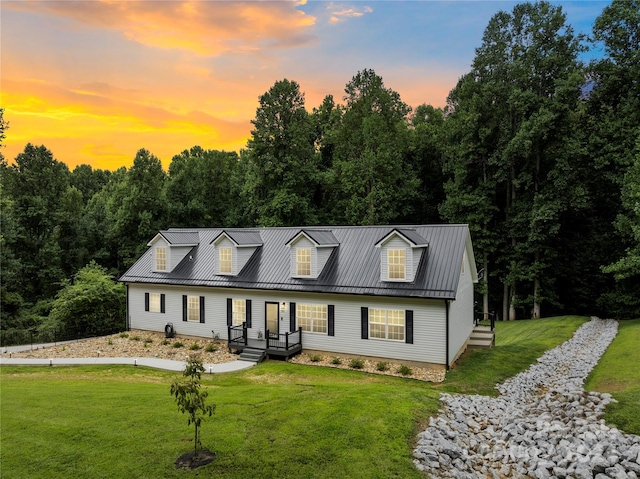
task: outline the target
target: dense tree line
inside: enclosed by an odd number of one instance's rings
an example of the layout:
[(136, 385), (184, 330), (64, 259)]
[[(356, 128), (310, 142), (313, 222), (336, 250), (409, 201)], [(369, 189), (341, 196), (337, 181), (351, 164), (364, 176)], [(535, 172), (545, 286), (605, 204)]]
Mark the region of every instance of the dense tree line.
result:
[[(574, 33), (561, 8), (545, 2), (520, 4), (510, 12), (498, 12), (489, 23), (470, 70), (453, 88), (443, 109), (424, 104), (411, 109), (372, 69), (360, 70), (346, 85), (342, 104), (327, 96), (318, 107), (309, 109), (299, 83), (286, 79), (277, 82), (260, 97), (248, 145), (241, 153), (205, 150), (197, 145), (174, 156), (166, 172), (151, 151), (139, 149), (131, 167), (109, 172), (81, 164), (71, 171), (44, 146), (27, 145), (11, 164), (1, 158), (2, 266), (2, 329), (46, 325), (49, 314), (72, 285), (66, 278), (120, 275), (137, 259), (157, 230), (172, 227), (225, 227), (462, 222), (470, 225), (482, 281), (478, 289), (484, 311), (496, 310), (501, 318), (527, 318), (566, 312), (627, 317), (640, 315), (640, 7), (638, 0), (613, 1), (598, 18), (588, 39)], [(580, 61), (581, 52), (598, 45), (604, 54), (587, 65)], [(0, 118), (2, 140), (8, 125)]]

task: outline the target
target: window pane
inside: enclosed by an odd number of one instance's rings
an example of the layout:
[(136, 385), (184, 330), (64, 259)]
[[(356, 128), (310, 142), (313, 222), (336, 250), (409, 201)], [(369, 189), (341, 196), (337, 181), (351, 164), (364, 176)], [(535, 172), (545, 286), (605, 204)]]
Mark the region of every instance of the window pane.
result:
[(187, 319), (190, 321), (198, 321), (198, 323), (200, 319), (199, 300), (199, 296), (188, 296), (188, 314)]
[(160, 297), (161, 295), (157, 293), (150, 293), (149, 296), (149, 310), (152, 312), (160, 312), (161, 309), (160, 304)]
[(246, 300), (239, 300), (233, 299), (233, 325), (241, 325), (246, 319)]
[(327, 305), (313, 305), (312, 311), (313, 321), (313, 328), (312, 328), (314, 332), (327, 333)]
[(156, 269), (156, 270), (161, 271), (166, 271), (167, 267), (166, 266), (166, 248), (162, 247), (158, 247), (155, 249)]
[(296, 306), (296, 314), (298, 325), (304, 331), (311, 331), (311, 306), (308, 304), (301, 304), (297, 303)]
[(297, 275), (302, 276), (311, 276), (311, 254), (310, 249), (306, 248), (298, 248), (296, 251)]
[(389, 279), (405, 279), (405, 249), (388, 249), (388, 275)]
[(232, 273), (232, 248), (219, 248), (220, 273)]

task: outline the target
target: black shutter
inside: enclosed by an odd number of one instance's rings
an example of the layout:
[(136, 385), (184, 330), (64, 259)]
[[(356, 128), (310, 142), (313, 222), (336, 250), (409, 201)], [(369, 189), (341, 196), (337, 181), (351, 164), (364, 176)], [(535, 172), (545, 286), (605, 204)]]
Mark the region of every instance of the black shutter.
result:
[(232, 298), (227, 298), (227, 326), (232, 326), (233, 324), (233, 302)]
[(290, 313), (290, 332), (292, 332), (296, 331), (296, 303), (292, 301), (289, 305)]
[(335, 335), (334, 326), (334, 314), (335, 316), (334, 309), (334, 305), (328, 305), (328, 336), (333, 336)]
[(252, 302), (249, 298), (246, 301), (245, 311), (246, 317), (246, 327), (250, 329), (252, 328), (252, 317), (251, 312), (252, 314), (251, 308)]
[(145, 293), (145, 311), (149, 311), (150, 310), (150, 306), (149, 293)]
[(205, 298), (204, 296), (200, 296), (199, 300), (200, 312), (200, 323), (205, 323)]
[(166, 312), (165, 301), (165, 294), (161, 294), (160, 299), (160, 305), (161, 313), (165, 313)]
[(187, 321), (188, 311), (188, 302), (187, 295), (183, 295), (183, 321)]
[(361, 338), (364, 339), (368, 339), (368, 308), (366, 307), (361, 307)]
[(408, 344), (413, 344), (413, 310), (406, 310), (405, 317), (405, 342)]

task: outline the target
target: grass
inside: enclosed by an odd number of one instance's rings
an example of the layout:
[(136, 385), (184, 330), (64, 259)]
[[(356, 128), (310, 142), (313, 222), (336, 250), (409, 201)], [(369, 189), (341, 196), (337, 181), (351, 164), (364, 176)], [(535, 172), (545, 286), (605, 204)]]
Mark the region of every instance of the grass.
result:
[(547, 350), (560, 344), (571, 337), (576, 329), (589, 318), (579, 316), (564, 316), (534, 320), (505, 322), (496, 322), (496, 348), (489, 350), (468, 350), (456, 366), (447, 373), (447, 380), (436, 388), (455, 393), (496, 395), (494, 385), (523, 371)]
[(618, 334), (586, 381), (585, 388), (592, 391), (609, 392), (620, 402), (609, 406), (604, 419), (629, 433), (640, 435), (640, 417), (638, 413), (640, 409), (640, 350), (640, 318), (630, 321), (620, 321)]
[[(369, 375), (358, 371), (314, 367), (271, 361), (249, 370), (233, 374), (203, 376), (203, 384), (217, 408), (215, 415), (202, 425), (203, 446), (218, 453), (215, 462), (194, 471), (177, 471), (172, 461), (192, 448), (193, 431), (169, 394), (169, 383), (180, 374), (126, 366), (40, 367), (4, 367), (0, 370), (2, 477), (45, 479), (84, 477), (188, 478), (193, 477), (250, 478), (260, 471), (260, 478), (424, 478), (411, 463), (416, 434), (426, 427), (427, 419), (439, 409), (439, 391), (494, 394), (493, 385), (527, 368), (541, 353), (569, 338), (586, 317), (565, 317), (497, 324), (497, 347), (492, 350), (469, 351), (441, 386), (397, 377)], [(633, 410), (637, 412), (640, 378), (632, 366), (638, 362), (640, 320), (622, 324), (618, 337), (590, 378), (589, 385), (607, 384), (621, 402), (623, 426), (628, 432)]]
[(209, 388), (210, 398), (217, 406), (216, 414), (204, 423), (202, 429), (203, 445), (218, 454), (213, 464), (192, 472), (176, 470), (172, 461), (192, 448), (193, 431), (179, 412), (169, 392), (169, 384), (178, 374), (133, 367), (68, 367), (64, 368), (2, 367), (2, 470), (6, 477), (38, 479), (89, 477), (183, 478), (196, 476), (230, 478), (254, 478), (258, 470), (260, 478), (357, 478), (422, 478), (413, 465), (410, 445), (428, 417), (438, 410), (438, 395), (427, 383), (332, 369), (302, 366), (272, 361), (239, 374), (203, 376), (203, 386)]

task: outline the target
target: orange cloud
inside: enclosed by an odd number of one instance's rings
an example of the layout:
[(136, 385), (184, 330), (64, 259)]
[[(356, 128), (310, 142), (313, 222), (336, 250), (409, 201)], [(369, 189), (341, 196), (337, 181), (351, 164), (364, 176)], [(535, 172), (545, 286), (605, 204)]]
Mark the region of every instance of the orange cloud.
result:
[(297, 1), (277, 2), (227, 2), (194, 0), (172, 1), (122, 1), (116, 0), (44, 1), (9, 2), (5, 8), (48, 14), (59, 17), (70, 18), (81, 25), (120, 31), (126, 38), (145, 45), (167, 49), (182, 49), (208, 56), (216, 56), (229, 52), (257, 51), (267, 47), (294, 47), (309, 43), (315, 38), (307, 29), (315, 23), (315, 18), (295, 8), (302, 3)]
[(121, 90), (105, 84), (86, 85), (74, 91), (39, 81), (18, 81), (3, 78), (2, 104), (6, 105), (5, 118), (10, 124), (3, 153), (8, 160), (12, 160), (23, 150), (25, 143), (43, 144), (53, 151), (56, 158), (64, 162), (71, 168), (80, 163), (88, 163), (98, 168), (114, 169), (123, 165), (130, 166), (138, 148), (148, 148), (168, 166), (172, 156), (187, 148), (196, 145), (213, 149), (238, 150), (246, 145), (250, 127), (249, 121), (227, 121), (197, 110), (179, 113), (156, 107), (137, 103), (120, 95)]

